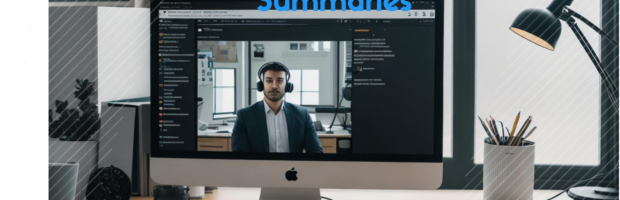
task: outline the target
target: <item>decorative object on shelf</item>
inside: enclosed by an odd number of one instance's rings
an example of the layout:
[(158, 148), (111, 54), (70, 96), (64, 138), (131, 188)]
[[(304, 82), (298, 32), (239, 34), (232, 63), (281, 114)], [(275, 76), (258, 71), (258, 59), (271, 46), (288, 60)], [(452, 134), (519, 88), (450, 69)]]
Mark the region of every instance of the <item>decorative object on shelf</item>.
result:
[(131, 195), (131, 183), (129, 177), (120, 169), (113, 166), (108, 167), (104, 167), (94, 171), (89, 178), (89, 182), (86, 193), (87, 200), (129, 200)]
[(52, 109), (49, 110), (49, 136), (53, 138), (60, 138), (61, 140), (80, 141), (84, 141), (88, 140), (100, 130), (100, 119), (98, 107), (95, 101), (91, 101), (91, 97), (95, 96), (95, 82), (91, 82), (87, 79), (76, 79), (76, 90), (74, 93), (76, 99), (79, 100), (78, 109), (72, 108), (68, 108), (69, 104), (67, 100), (63, 101), (57, 100), (54, 102), (56, 107), (55, 112), (60, 115), (54, 120)]
[(256, 48), (253, 53), (254, 58), (264, 58), (265, 54), (265, 49), (264, 44), (254, 44), (252, 45)]
[(198, 49), (198, 65), (199, 67), (197, 68), (198, 72), (198, 81), (200, 86), (212, 85), (213, 83), (213, 79), (212, 70), (214, 66), (214, 64), (213, 49)]

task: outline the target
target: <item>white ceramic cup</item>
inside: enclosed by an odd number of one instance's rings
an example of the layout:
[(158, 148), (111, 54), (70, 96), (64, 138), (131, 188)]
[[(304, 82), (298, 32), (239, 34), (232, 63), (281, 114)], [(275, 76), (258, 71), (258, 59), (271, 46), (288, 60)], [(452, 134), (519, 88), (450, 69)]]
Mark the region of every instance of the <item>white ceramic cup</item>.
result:
[(49, 163), (49, 200), (71, 200), (75, 199), (79, 167), (79, 163)]

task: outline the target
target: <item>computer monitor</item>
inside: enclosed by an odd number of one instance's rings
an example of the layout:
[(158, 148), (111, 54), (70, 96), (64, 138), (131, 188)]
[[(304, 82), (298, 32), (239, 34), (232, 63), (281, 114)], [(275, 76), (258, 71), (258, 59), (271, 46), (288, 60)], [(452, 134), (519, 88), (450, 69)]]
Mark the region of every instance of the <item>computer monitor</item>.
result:
[[(263, 187), (262, 196), (284, 194), (288, 191), (298, 191), (318, 198), (318, 188), (373, 189), (437, 189), (442, 183), (443, 34), (443, 1), (400, 1), (393, 5), (401, 10), (389, 11), (390, 4), (380, 4), (381, 11), (376, 7), (378, 3), (360, 4), (362, 11), (351, 11), (357, 3), (341, 1), (315, 1), (325, 5), (315, 5), (308, 1), (307, 11), (303, 11), (303, 0), (277, 4), (298, 11), (257, 10), (267, 1), (162, 1), (152, 2), (151, 78), (152, 82), (151, 95), (154, 104), (160, 99), (167, 100), (169, 107), (162, 116), (153, 108), (150, 171), (152, 179), (159, 184), (204, 186)], [(229, 79), (220, 93), (230, 96), (230, 85), (234, 83), (236, 121), (230, 125), (197, 132), (198, 115), (194, 99), (202, 97), (207, 107), (216, 87), (209, 79), (218, 76), (201, 71), (203, 66), (212, 70), (223, 68), (235, 69), (234, 82)], [(351, 109), (352, 131), (334, 129), (332, 135), (316, 129), (309, 116), (312, 107), (335, 106), (340, 98), (339, 89), (345, 86), (345, 79), (351, 79), (351, 105), (341, 105)], [(258, 82), (267, 76), (278, 81), (288, 76), (293, 89), (291, 93), (280, 93), (269, 88), (260, 93)], [(282, 67), (275, 67), (259, 73), (260, 66), (275, 65), (284, 65), (288, 70), (281, 72)], [(262, 82), (262, 86), (273, 87), (271, 82)], [(201, 115), (212, 117), (215, 110)]]

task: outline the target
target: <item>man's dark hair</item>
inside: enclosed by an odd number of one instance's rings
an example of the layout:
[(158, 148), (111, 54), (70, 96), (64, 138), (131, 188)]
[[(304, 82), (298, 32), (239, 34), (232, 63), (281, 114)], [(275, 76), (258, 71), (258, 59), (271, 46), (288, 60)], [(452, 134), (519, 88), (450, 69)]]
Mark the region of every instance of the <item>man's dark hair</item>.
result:
[(278, 72), (279, 71), (283, 71), (285, 72), (287, 77), (285, 78), (288, 78), (289, 74), (288, 68), (283, 64), (278, 62), (270, 62), (265, 64), (264, 64), (262, 68), (260, 69), (259, 74), (261, 78), (261, 81), (264, 77), (264, 73), (270, 70)]

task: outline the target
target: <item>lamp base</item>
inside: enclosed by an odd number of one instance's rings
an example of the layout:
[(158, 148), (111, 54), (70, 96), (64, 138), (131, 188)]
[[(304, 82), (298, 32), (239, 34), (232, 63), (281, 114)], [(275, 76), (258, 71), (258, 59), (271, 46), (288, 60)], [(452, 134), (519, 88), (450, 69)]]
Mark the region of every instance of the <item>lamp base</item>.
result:
[(576, 200), (618, 200), (619, 198), (618, 193), (618, 189), (616, 188), (600, 187), (584, 186), (580, 186), (582, 187), (574, 187), (569, 189), (567, 193), (569, 197), (570, 197)]

